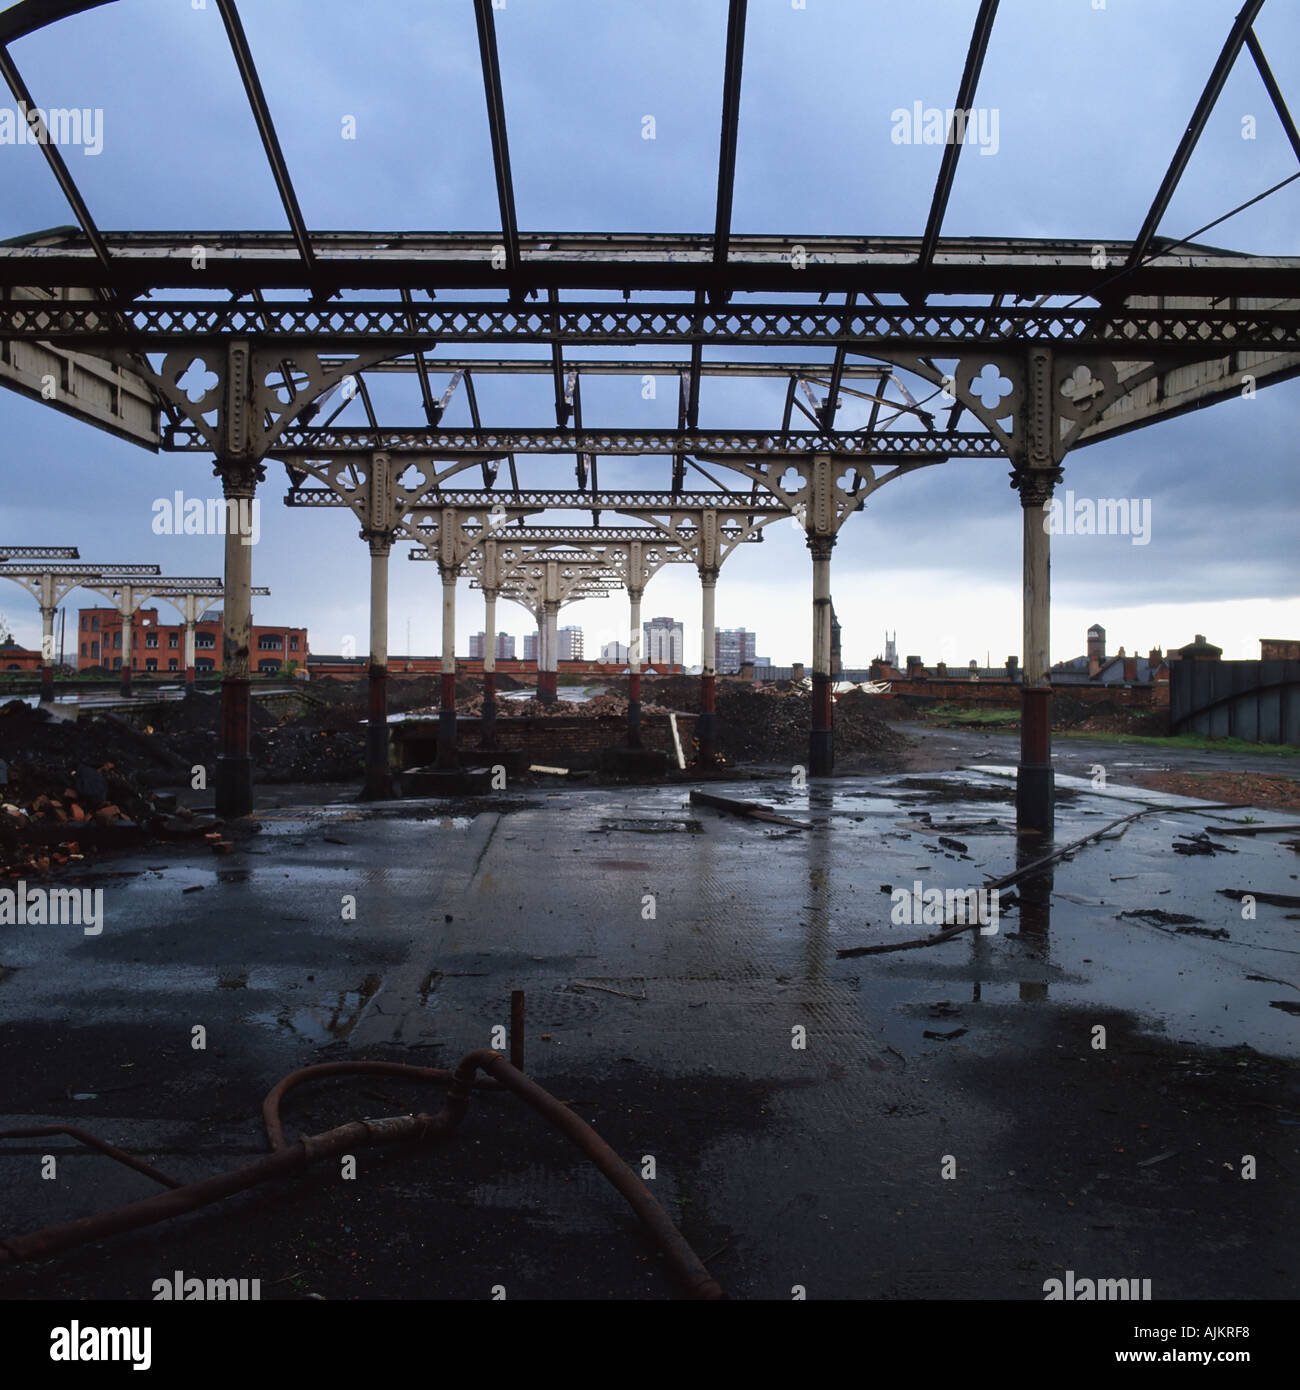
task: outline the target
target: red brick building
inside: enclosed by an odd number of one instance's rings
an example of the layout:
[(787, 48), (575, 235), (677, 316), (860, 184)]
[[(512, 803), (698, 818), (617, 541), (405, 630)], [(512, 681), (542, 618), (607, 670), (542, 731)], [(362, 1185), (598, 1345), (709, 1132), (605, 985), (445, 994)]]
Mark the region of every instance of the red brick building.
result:
[[(140, 608), (134, 615), (131, 638), (133, 673), (183, 673), (185, 669), (185, 628), (182, 622), (160, 623), (157, 608)], [(115, 607), (80, 608), (77, 627), (76, 666), (78, 672), (99, 667), (109, 670), (122, 669), (122, 620)], [(250, 666), (255, 673), (273, 674), (305, 669), (309, 652), (307, 630), (293, 627), (254, 625)], [(195, 669), (199, 675), (220, 670), (222, 635), (221, 610), (207, 610), (195, 625)]]
[(0, 646), (0, 672), (31, 672), (39, 670), (41, 666), (41, 651), (26, 649), (18, 645), (10, 636)]

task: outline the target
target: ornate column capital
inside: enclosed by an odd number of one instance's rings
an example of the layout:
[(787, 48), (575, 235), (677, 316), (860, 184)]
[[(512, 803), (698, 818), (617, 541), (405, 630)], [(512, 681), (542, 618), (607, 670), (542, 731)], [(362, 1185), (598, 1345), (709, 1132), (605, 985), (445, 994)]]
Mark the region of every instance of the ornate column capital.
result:
[(1010, 476), (1010, 486), (1019, 492), (1022, 509), (1041, 508), (1051, 499), (1055, 485), (1063, 480), (1063, 469), (1057, 465), (1047, 467), (1037, 467), (1013, 470)]
[(837, 537), (833, 534), (819, 534), (808, 532), (805, 537), (807, 546), (814, 560), (829, 560), (835, 545)]
[(221, 480), (225, 498), (251, 499), (254, 495), (257, 484), (265, 480), (265, 466), (256, 460), (225, 458), (214, 459), (213, 474)]

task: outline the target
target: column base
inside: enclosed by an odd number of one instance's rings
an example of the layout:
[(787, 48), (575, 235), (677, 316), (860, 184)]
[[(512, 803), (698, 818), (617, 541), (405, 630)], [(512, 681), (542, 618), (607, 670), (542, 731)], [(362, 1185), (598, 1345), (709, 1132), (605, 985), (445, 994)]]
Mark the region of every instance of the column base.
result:
[(1016, 792), (1016, 816), (1018, 832), (1029, 832), (1050, 838), (1054, 831), (1054, 770), (1051, 765), (1021, 763), (1017, 769)]
[(40, 690), (40, 702), (45, 703), (52, 703), (54, 699), (54, 685), (52, 672), (43, 672)]
[(809, 732), (809, 776), (824, 777), (832, 775), (834, 767), (833, 746), (833, 732), (829, 729), (815, 729)]
[(220, 755), (217, 760), (214, 785), (216, 814), (223, 819), (236, 819), (250, 815), (253, 807), (252, 760), (249, 756)]
[(555, 703), (558, 699), (558, 673), (551, 671), (543, 671), (538, 674), (537, 697), (542, 703)]
[(495, 671), (485, 671), (483, 675), (483, 694), (480, 719), (480, 746), (485, 749), (495, 748), (497, 707), (495, 680)]
[(713, 710), (705, 710), (699, 717), (696, 730), (696, 735), (699, 745), (698, 764), (701, 769), (712, 769), (716, 762), (717, 717)]
[(456, 747), (457, 729), (457, 716), (454, 708), (443, 707), (440, 711), (438, 725), (438, 746), (436, 764), (437, 768), (444, 771), (455, 769), (459, 766)]
[(389, 762), (389, 729), (387, 721), (387, 700), (386, 667), (372, 667), (369, 673), (367, 741), (367, 756), (363, 800), (377, 800), (389, 798), (392, 794), (392, 783)]
[(120, 695), (124, 698), (132, 698), (132, 684), (129, 676), (124, 676), (121, 681), (120, 686)]

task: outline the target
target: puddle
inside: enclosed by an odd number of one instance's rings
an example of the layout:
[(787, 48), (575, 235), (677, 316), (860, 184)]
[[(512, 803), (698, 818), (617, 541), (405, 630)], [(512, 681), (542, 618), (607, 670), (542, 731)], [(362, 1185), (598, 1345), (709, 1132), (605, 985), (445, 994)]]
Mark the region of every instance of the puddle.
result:
[(356, 989), (340, 992), (333, 1002), (324, 1001), (316, 1005), (284, 1006), (274, 1012), (266, 1011), (249, 1015), (250, 1020), (264, 1026), (285, 1028), (306, 1040), (321, 1043), (347, 1037), (356, 1025), (366, 1005), (382, 985), (382, 976), (371, 973)]

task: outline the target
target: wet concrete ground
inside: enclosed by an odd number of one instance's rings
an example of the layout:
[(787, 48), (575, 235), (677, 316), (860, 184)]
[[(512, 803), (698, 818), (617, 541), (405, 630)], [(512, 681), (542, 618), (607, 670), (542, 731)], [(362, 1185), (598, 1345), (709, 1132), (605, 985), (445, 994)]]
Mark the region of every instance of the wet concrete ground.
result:
[[(448, 1066), (507, 1021), (510, 990), (528, 994), (528, 1072), (582, 1114), (635, 1168), (654, 1156), (653, 1189), (732, 1297), (788, 1299), (797, 1284), (812, 1298), (1040, 1298), (1049, 1277), (1151, 1278), (1154, 1298), (1294, 1298), (1300, 977), (1297, 908), (1258, 903), (1253, 921), (1221, 889), (1300, 895), (1295, 835), (1223, 836), (1238, 821), (1285, 821), (1276, 811), (1209, 813), (1184, 800), (1061, 776), (1058, 844), (1149, 804), (1161, 809), (1055, 867), (1046, 908), (1030, 892), (1000, 916), (998, 932), (902, 953), (840, 958), (836, 951), (930, 934), (935, 926), (892, 924), (890, 887), (972, 887), (1016, 867), (1009, 768), (995, 755), (978, 771), (839, 778), (810, 791), (744, 782), (731, 789), (812, 824), (808, 831), (747, 822), (689, 805), (684, 787), (510, 792), (485, 805), (273, 806), (231, 857), (174, 844), (104, 862), (75, 883), (105, 889), (105, 928), (96, 938), (71, 927), (0, 927), (0, 1128), (70, 1120), (190, 1181), (266, 1151), (257, 1109), (278, 1076), (314, 1061), (366, 1057)], [(666, 1298), (675, 1292), (624, 1204), (598, 1174), (514, 1098), (478, 1096), (456, 1144), (415, 1152), (361, 1152), (354, 1182), (326, 1168), (170, 1223), (0, 1274), (0, 1297), (148, 1298), (158, 1277), (262, 1278), (262, 1297), (491, 1298)], [(59, 1139), (0, 1144), (0, 1236), (149, 1195), (151, 1183)], [(365, 1116), (438, 1108), (442, 1093), (383, 1078), (341, 1078), (298, 1092), (285, 1106), (290, 1135)], [(1212, 853), (1176, 854), (1174, 842), (1209, 829)], [(58, 1153), (58, 1181), (40, 1179), (41, 1154)]]

